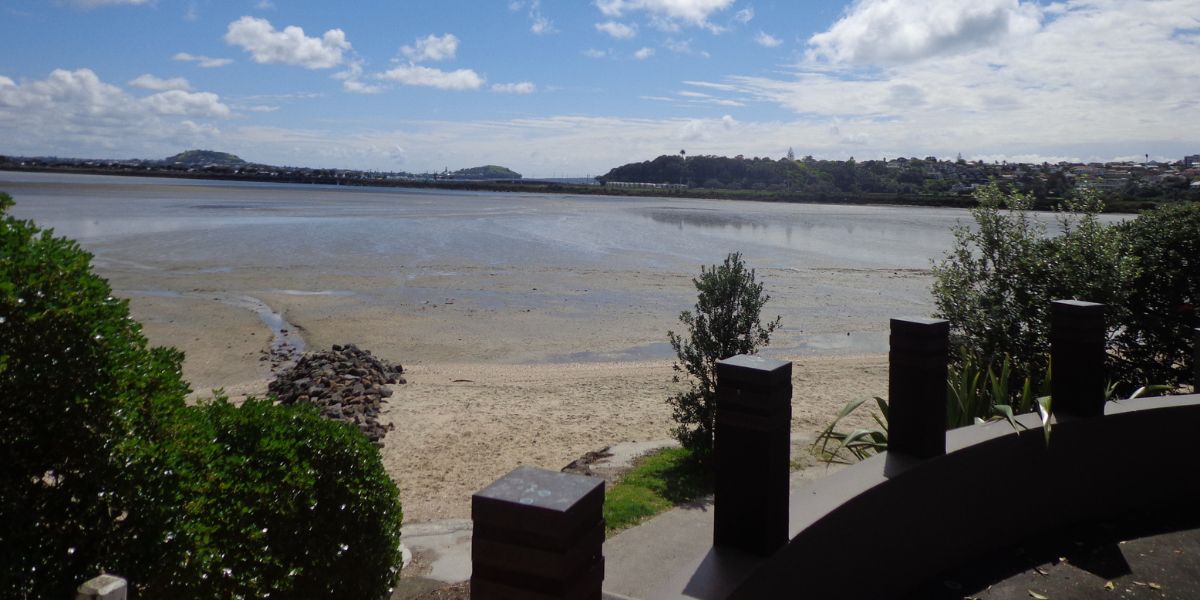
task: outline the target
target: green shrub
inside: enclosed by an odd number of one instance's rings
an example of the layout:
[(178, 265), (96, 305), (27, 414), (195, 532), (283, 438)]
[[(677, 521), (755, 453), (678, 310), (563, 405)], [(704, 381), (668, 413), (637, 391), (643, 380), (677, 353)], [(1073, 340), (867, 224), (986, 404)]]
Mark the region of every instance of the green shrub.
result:
[(193, 598), (258, 598), (272, 595), (285, 598), (353, 598), (376, 599), (385, 597), (399, 573), (401, 509), (395, 484), (389, 479), (376, 448), (357, 429), (348, 424), (323, 419), (311, 405), (280, 406), (268, 400), (250, 399), (238, 407), (219, 397), (190, 410), (178, 429), (189, 487), (179, 510), (184, 514), (177, 532), (192, 549), (187, 560), (162, 571), (162, 576), (146, 582), (147, 594), (154, 597)]
[(112, 298), (109, 284), (91, 271), (90, 256), (73, 242), (3, 214), (13, 203), (0, 193), (0, 440), (0, 598), (69, 598), (78, 584), (104, 571), (125, 576), (139, 598), (224, 599), (241, 597), (382, 598), (398, 573), (400, 512), (396, 488), (383, 470), (378, 451), (354, 427), (321, 419), (312, 408), (275, 407), (266, 401), (249, 401), (240, 409), (222, 399), (194, 408), (183, 404), (188, 390), (181, 377), (182, 353), (170, 348), (149, 348), (125, 301)]
[(1125, 285), (1129, 292), (1126, 321), (1114, 340), (1117, 373), (1123, 381), (1142, 383), (1149, 382), (1178, 386), (1191, 382), (1194, 359), (1192, 353), (1192, 330), (1200, 324), (1200, 203), (1165, 205), (1157, 210), (1144, 213), (1120, 226), (1128, 254), (1136, 259), (1138, 268), (1134, 277)]
[(943, 261), (933, 267), (934, 282), (931, 290), (937, 309), (937, 315), (950, 321), (955, 344), (984, 369), (998, 368), (1006, 356), (1011, 362), (1011, 389), (1015, 394), (1026, 377), (1038, 388), (1046, 370), (1049, 347), (1049, 311), (1051, 300), (1073, 299), (1107, 303), (1110, 332), (1124, 321), (1127, 296), (1126, 286), (1137, 270), (1135, 261), (1123, 251), (1122, 238), (1116, 228), (1102, 223), (1097, 218), (1103, 203), (1092, 194), (1067, 203), (1057, 216), (1062, 233), (1048, 237), (1045, 225), (1030, 214), (1034, 199), (1024, 194), (1005, 194), (994, 183), (975, 192), (979, 205), (971, 211), (976, 227), (961, 226), (954, 229), (955, 243)]
[(747, 270), (739, 253), (730, 253), (721, 266), (701, 267), (701, 276), (692, 281), (699, 293), (694, 312), (683, 310), (679, 318), (686, 328), (686, 337), (668, 331), (670, 343), (677, 356), (674, 381), (680, 382), (679, 373), (686, 373), (691, 388), (668, 399), (677, 425), (673, 431), (674, 436), (701, 461), (705, 461), (712, 451), (714, 430), (716, 383), (716, 362), (740, 354), (750, 354), (769, 343), (769, 336), (780, 324), (779, 316), (764, 325), (760, 318), (761, 309), (770, 298), (756, 280), (754, 270)]
[(169, 438), (169, 427), (188, 390), (181, 377), (182, 354), (172, 349), (149, 348), (137, 322), (130, 320), (126, 301), (112, 298), (109, 284), (91, 271), (90, 256), (75, 243), (3, 213), (13, 203), (7, 195), (0, 197), (0, 466), (0, 597), (69, 598), (79, 583), (106, 568), (121, 573), (147, 572), (151, 563), (172, 552), (157, 543), (171, 518), (172, 505), (165, 502), (173, 486), (156, 449)]

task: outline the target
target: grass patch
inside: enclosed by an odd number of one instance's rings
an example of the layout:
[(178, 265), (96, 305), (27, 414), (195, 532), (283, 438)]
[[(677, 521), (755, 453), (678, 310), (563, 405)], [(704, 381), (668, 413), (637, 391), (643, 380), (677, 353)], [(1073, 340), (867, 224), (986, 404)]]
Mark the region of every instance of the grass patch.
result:
[(681, 448), (666, 448), (648, 454), (637, 461), (633, 467), (615, 484), (606, 493), (604, 508), (606, 531), (609, 536), (643, 521), (670, 508), (710, 494), (713, 490), (713, 477), (711, 471), (695, 461), (688, 450)]

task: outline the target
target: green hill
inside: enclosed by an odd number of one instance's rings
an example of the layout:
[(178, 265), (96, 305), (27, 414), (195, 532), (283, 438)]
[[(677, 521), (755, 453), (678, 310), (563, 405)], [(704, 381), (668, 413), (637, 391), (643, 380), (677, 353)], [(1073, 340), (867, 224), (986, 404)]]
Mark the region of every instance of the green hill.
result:
[(483, 166), (463, 169), (453, 172), (452, 176), (457, 179), (521, 179), (522, 175), (507, 168), (495, 165), (487, 165)]
[(225, 165), (243, 165), (247, 162), (235, 155), (227, 153), (208, 150), (188, 150), (162, 160), (164, 163), (188, 166)]

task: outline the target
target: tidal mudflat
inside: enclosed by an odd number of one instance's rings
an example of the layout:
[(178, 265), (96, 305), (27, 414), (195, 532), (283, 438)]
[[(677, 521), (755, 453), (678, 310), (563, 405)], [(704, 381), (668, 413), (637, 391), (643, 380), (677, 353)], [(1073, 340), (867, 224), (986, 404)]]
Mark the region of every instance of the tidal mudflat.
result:
[(469, 494), (520, 463), (557, 469), (584, 453), (618, 441), (667, 439), (671, 421), (664, 400), (673, 388), (666, 334), (695, 299), (691, 278), (732, 251), (741, 251), (773, 297), (766, 310), (784, 321), (766, 354), (795, 360), (794, 429), (816, 431), (850, 398), (886, 393), (885, 357), (888, 317), (930, 314), (929, 267), (952, 243), (951, 228), (969, 214), (952, 209), (784, 204), (676, 199), (583, 197), (236, 183), (0, 172), (0, 187), (18, 201), (13, 213), (74, 238), (95, 255), (96, 268), (130, 304), (152, 342), (185, 350), (185, 375), (200, 397), (221, 386), (233, 395), (264, 394), (271, 367), (263, 352), (283, 344), (315, 350), (350, 341), (406, 368), (408, 385), (397, 386), (384, 417), (397, 427), (386, 439), (385, 462), (401, 487), (407, 518), (415, 521), (468, 515)]

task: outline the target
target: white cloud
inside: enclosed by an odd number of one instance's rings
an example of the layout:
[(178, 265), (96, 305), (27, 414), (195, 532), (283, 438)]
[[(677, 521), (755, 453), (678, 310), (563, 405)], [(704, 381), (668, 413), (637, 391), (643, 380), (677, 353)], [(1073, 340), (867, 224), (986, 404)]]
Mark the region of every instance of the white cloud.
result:
[(182, 90), (186, 91), (191, 89), (189, 82), (184, 78), (180, 77), (165, 79), (160, 78), (150, 74), (144, 74), (128, 82), (129, 86), (157, 91), (176, 90)]
[(431, 34), (423, 38), (419, 38), (412, 46), (405, 45), (400, 50), (403, 55), (413, 62), (434, 61), (440, 61), (455, 58), (460, 40), (455, 35), (448, 33), (441, 36)]
[[(1195, 0), (1165, 0), (1149, 3), (1139, 0), (1069, 0), (1036, 30), (1008, 29), (1006, 36), (980, 46), (959, 46), (949, 42), (904, 46), (921, 50), (898, 54), (907, 60), (884, 62), (865, 69), (850, 65), (827, 65), (827, 57), (797, 65), (792, 76), (733, 76), (716, 83), (691, 81), (686, 84), (737, 93), (739, 98), (771, 103), (796, 114), (797, 126), (813, 127), (812, 148), (837, 156), (838, 148), (863, 145), (851, 151), (855, 156), (874, 155), (1035, 155), (1109, 158), (1120, 155), (1185, 153), (1200, 136), (1200, 73), (1200, 61), (1164, 59), (1196, 55), (1200, 42), (1195, 19), (1188, 11)], [(861, 60), (866, 50), (861, 46), (845, 56)], [(849, 12), (848, 19), (874, 2), (862, 2)], [(937, 60), (918, 60), (936, 47)], [(836, 121), (836, 134), (828, 127)]]
[(779, 46), (783, 43), (782, 40), (764, 32), (761, 30), (755, 38), (755, 42), (761, 46), (769, 48), (774, 48)]
[(278, 111), (280, 108), (279, 106), (269, 105), (254, 105), (245, 108), (245, 110), (252, 112), (261, 113), (269, 113)]
[[(19, 154), (57, 154), (69, 156), (94, 156), (107, 154), (109, 149), (139, 144), (161, 144), (176, 148), (181, 144), (200, 143), (220, 131), (210, 124), (187, 119), (220, 118), (229, 117), (232, 111), (213, 93), (170, 90), (140, 98), (130, 95), (117, 86), (103, 81), (90, 69), (65, 70), (57, 68), (44, 79), (18, 83), (0, 76), (0, 137), (10, 144), (8, 151)], [(123, 156), (143, 155), (130, 149)]]
[(595, 0), (595, 4), (602, 14), (611, 17), (620, 17), (626, 14), (636, 12), (646, 12), (651, 18), (651, 23), (657, 27), (666, 31), (675, 31), (681, 25), (704, 27), (716, 31), (721, 29), (710, 24), (708, 20), (712, 14), (726, 9), (733, 4), (735, 0)]
[(199, 55), (194, 55), (184, 52), (180, 52), (173, 56), (173, 60), (187, 62), (196, 62), (201, 68), (213, 68), (226, 66), (232, 63), (233, 59), (223, 58), (215, 58)]
[(490, 89), (494, 92), (520, 94), (530, 94), (536, 92), (536, 85), (530, 82), (519, 82), (515, 83), (493, 84)]
[(541, 35), (544, 34), (553, 33), (557, 31), (554, 27), (552, 21), (540, 14), (532, 18), (530, 29), (532, 33)]
[(259, 0), (255, 5), (256, 10), (270, 10), (276, 8), (272, 0)]
[(582, 52), (583, 55), (589, 58), (596, 59), (604, 58), (608, 56), (608, 52), (604, 50), (590, 48), (583, 51)]
[(755, 11), (751, 6), (737, 11), (734, 15), (734, 20), (742, 24), (747, 24), (755, 17)]
[(281, 64), (299, 66), (309, 69), (321, 69), (334, 67), (342, 63), (344, 52), (350, 50), (351, 46), (341, 29), (330, 29), (319, 38), (306, 36), (302, 27), (289, 26), (280, 31), (276, 30), (267, 19), (245, 16), (229, 24), (224, 40), (229, 44), (240, 47), (250, 53), (254, 61), (261, 64)]
[(1041, 13), (1037, 4), (1015, 0), (974, 0), (968, 3), (957, 0), (861, 0), (827, 31), (813, 35), (809, 41), (809, 58), (838, 63), (892, 64), (957, 53), (993, 45), (1011, 36), (1034, 33), (1040, 27)]
[(678, 40), (670, 38), (663, 42), (663, 47), (674, 53), (689, 55), (697, 55), (706, 58), (711, 57), (707, 51), (698, 51), (693, 48), (691, 44), (691, 40)]
[(651, 57), (655, 54), (655, 49), (648, 47), (642, 47), (634, 53), (634, 57), (638, 60), (643, 60), (647, 59)]
[(230, 109), (221, 102), (218, 95), (208, 92), (189, 92), (181, 90), (169, 90), (142, 99), (142, 103), (161, 115), (171, 115), (197, 117), (228, 117), (231, 113)]
[(377, 75), (377, 77), (407, 85), (430, 87), (445, 90), (461, 91), (479, 89), (485, 81), (472, 70), (466, 69), (447, 71), (416, 65), (408, 65), (395, 68)]
[(83, 8), (96, 8), (110, 6), (128, 5), (132, 6), (153, 4), (153, 0), (71, 0), (71, 4)]
[(613, 21), (608, 21), (595, 24), (595, 29), (617, 39), (629, 39), (635, 37), (637, 33), (636, 28), (625, 24)]

